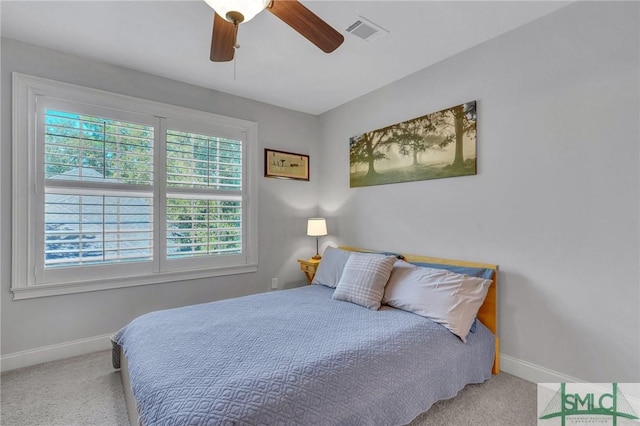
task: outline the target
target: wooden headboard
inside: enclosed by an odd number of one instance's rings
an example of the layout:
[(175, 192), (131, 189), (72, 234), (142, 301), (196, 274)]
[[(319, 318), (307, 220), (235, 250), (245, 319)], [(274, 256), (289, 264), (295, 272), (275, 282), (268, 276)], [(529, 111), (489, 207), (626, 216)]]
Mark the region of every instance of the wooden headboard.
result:
[[(499, 374), (499, 364), (500, 348), (497, 330), (497, 294), (498, 272), (498, 265), (439, 258), (416, 255), (411, 254), (397, 253), (403, 256), (407, 262), (433, 263), (440, 264), (467, 267), (490, 269), (494, 271), (492, 280), (493, 282), (489, 288), (486, 298), (478, 313), (478, 319), (495, 335), (495, 355), (492, 373)], [(381, 251), (345, 246), (339, 248), (349, 251), (366, 252), (379, 252)]]

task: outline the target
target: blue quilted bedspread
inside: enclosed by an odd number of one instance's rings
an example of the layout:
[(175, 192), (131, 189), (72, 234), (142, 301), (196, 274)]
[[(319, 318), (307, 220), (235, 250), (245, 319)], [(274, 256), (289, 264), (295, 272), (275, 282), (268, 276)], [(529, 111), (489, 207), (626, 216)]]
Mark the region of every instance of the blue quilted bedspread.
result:
[(138, 318), (117, 333), (113, 340), (124, 349), (129, 366), (131, 385), (142, 425), (333, 425), (383, 425), (406, 424), (437, 401), (455, 396), (466, 384), (483, 382), (490, 377), (494, 353), (494, 336), (481, 324), (468, 336), (466, 344), (442, 326), (420, 316), (390, 308), (374, 311), (346, 302), (331, 300), (333, 289), (315, 285), (290, 290), (280, 291), (150, 313)]

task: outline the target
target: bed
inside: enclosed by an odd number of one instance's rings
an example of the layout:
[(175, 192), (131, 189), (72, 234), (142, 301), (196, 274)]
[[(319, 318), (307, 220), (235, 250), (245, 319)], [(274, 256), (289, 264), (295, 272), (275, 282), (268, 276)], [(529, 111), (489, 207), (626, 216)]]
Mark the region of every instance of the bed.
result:
[[(113, 362), (115, 368), (120, 368), (131, 425), (258, 425), (287, 424), (385, 425), (406, 424), (440, 400), (452, 398), (467, 384), (484, 382), (499, 371), (499, 341), (496, 335), (497, 266), (420, 256), (379, 253), (342, 246), (339, 253), (347, 260), (336, 288), (319, 284), (149, 313), (134, 320), (114, 336)], [(424, 272), (434, 267), (475, 269), (489, 272), (486, 293), (469, 330), (462, 338), (440, 323), (408, 311), (381, 304), (376, 309), (336, 298), (356, 257), (392, 258), (393, 269), (385, 282), (389, 287), (401, 261)], [(330, 264), (326, 253), (322, 263)]]

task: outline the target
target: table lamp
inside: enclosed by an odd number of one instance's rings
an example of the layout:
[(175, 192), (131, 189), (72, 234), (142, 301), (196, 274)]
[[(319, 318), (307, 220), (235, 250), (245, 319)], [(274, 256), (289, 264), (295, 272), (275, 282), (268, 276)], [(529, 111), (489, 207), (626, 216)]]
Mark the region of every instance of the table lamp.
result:
[(319, 255), (318, 248), (318, 237), (327, 235), (326, 219), (322, 218), (309, 218), (307, 226), (307, 235), (316, 237), (316, 254), (311, 258), (317, 260), (321, 259), (321, 255)]

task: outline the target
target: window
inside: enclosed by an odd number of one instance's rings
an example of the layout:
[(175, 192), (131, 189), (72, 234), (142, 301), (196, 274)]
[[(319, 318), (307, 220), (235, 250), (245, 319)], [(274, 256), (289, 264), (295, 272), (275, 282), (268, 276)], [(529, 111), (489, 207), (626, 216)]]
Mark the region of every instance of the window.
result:
[(13, 289), (15, 299), (256, 271), (256, 210), (250, 201), (257, 185), (254, 170), (257, 147), (257, 127), (255, 123), (65, 84), (14, 73)]

